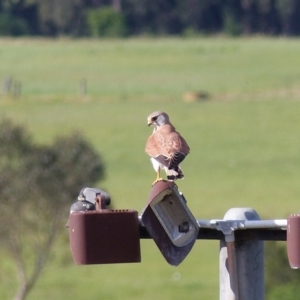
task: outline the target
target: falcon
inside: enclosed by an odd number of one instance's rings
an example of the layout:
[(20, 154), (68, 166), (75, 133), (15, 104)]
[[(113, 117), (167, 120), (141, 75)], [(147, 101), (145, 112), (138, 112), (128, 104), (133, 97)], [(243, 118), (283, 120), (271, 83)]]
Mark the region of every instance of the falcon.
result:
[(161, 111), (157, 111), (150, 114), (147, 119), (149, 126), (153, 125), (154, 129), (152, 134), (148, 139), (146, 144), (145, 151), (151, 158), (152, 165), (157, 174), (156, 180), (153, 182), (153, 186), (158, 181), (163, 180), (160, 176), (160, 170), (164, 168), (168, 181), (173, 181), (184, 178), (183, 172), (179, 165), (184, 160), (190, 149), (186, 141), (176, 130), (170, 121), (167, 113)]

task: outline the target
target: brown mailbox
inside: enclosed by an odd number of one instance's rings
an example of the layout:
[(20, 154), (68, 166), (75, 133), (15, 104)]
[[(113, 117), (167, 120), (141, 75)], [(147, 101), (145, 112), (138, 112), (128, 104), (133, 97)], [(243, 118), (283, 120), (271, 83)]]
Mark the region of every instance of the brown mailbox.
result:
[(80, 265), (87, 264), (100, 264), (123, 263), (132, 263), (141, 261), (139, 230), (139, 223), (137, 211), (128, 209), (120, 210), (99, 209), (90, 211), (78, 211), (70, 213), (68, 225), (69, 231), (71, 250), (75, 263)]

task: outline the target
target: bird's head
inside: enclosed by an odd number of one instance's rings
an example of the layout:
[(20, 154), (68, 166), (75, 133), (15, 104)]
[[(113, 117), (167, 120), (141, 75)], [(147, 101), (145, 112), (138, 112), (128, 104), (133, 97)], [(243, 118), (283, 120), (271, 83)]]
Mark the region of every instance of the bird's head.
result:
[(147, 118), (148, 126), (152, 125), (156, 128), (160, 127), (168, 123), (169, 123), (169, 117), (165, 112), (159, 111), (158, 111), (151, 113)]

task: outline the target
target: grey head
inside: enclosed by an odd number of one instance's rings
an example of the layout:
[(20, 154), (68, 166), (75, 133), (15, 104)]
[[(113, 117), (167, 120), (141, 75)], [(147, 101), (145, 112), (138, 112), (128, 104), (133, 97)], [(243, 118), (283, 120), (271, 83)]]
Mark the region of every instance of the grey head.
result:
[(167, 113), (160, 111), (156, 111), (152, 113), (147, 117), (148, 126), (153, 125), (155, 128), (156, 129), (166, 124), (170, 124), (169, 117)]

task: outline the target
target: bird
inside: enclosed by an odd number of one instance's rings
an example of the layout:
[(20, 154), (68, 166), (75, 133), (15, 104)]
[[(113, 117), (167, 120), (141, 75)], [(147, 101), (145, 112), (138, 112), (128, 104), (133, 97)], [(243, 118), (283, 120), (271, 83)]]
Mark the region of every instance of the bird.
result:
[(145, 151), (150, 157), (153, 167), (157, 174), (156, 180), (151, 184), (153, 185), (157, 182), (163, 180), (160, 176), (160, 170), (164, 169), (166, 173), (168, 181), (173, 182), (178, 179), (184, 179), (184, 174), (179, 165), (190, 152), (190, 148), (185, 140), (175, 128), (170, 121), (168, 114), (162, 111), (155, 111), (148, 116), (147, 119), (148, 126), (154, 125), (153, 133), (148, 137), (146, 144)]

